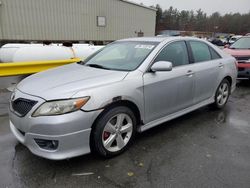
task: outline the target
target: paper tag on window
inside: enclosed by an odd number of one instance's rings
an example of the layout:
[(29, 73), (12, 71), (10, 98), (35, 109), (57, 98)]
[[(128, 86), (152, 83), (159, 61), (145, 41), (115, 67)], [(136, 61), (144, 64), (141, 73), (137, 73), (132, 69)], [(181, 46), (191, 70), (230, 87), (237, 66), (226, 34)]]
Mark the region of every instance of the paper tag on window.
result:
[(147, 49), (151, 50), (156, 46), (152, 45), (136, 45), (135, 48), (138, 49), (138, 48), (141, 49)]

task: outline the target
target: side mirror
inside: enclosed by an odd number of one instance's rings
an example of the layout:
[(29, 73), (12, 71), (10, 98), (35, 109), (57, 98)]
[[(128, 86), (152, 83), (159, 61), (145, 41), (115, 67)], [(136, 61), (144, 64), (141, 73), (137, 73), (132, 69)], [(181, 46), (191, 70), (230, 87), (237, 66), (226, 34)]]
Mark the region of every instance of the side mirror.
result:
[(171, 71), (173, 67), (172, 63), (167, 61), (160, 61), (156, 62), (152, 65), (151, 70), (152, 72), (165, 71)]

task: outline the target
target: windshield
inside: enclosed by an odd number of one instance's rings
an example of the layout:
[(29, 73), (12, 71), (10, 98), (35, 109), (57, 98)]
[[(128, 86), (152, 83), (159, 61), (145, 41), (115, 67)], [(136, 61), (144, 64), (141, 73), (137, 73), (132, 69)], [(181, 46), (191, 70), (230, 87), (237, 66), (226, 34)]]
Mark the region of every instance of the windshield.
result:
[(115, 42), (107, 46), (89, 58), (84, 61), (84, 65), (93, 67), (113, 70), (130, 71), (135, 70), (146, 58), (156, 46), (159, 43), (155, 42)]
[(230, 48), (235, 49), (250, 49), (250, 37), (243, 37), (239, 39), (238, 39), (235, 43), (230, 46)]

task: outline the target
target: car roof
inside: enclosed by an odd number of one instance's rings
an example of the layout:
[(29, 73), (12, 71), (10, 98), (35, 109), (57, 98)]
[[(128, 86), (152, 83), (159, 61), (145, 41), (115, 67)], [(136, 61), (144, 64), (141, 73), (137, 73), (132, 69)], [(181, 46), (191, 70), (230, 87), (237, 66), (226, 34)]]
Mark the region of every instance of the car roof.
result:
[(240, 38), (250, 38), (250, 35), (245, 35), (247, 36), (243, 36)]
[(237, 38), (235, 39), (243, 37), (245, 36), (240, 35), (236, 35), (231, 37), (232, 38)]
[(163, 36), (158, 36), (156, 37), (142, 37), (132, 38), (117, 40), (120, 41), (132, 41), (147, 42), (160, 42), (158, 43), (166, 41), (181, 40), (193, 40), (204, 41), (195, 37), (190, 37), (170, 36), (169, 37)]

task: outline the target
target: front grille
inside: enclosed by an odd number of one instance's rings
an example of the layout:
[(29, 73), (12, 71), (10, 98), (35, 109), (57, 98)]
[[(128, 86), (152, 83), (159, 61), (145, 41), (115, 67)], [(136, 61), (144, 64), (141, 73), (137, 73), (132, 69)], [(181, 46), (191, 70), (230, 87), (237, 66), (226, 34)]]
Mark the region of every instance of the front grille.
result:
[(23, 117), (23, 116), (27, 115), (27, 114), (32, 108), (36, 103), (37, 105), (37, 101), (35, 101), (27, 99), (21, 98), (19, 98), (13, 101), (12, 102), (12, 107), (13, 109), (18, 115)]
[(237, 56), (239, 57), (235, 57), (237, 61), (242, 62), (248, 61), (250, 58), (250, 56)]
[(246, 69), (244, 68), (240, 68), (242, 67), (238, 68), (238, 71), (244, 71)]

